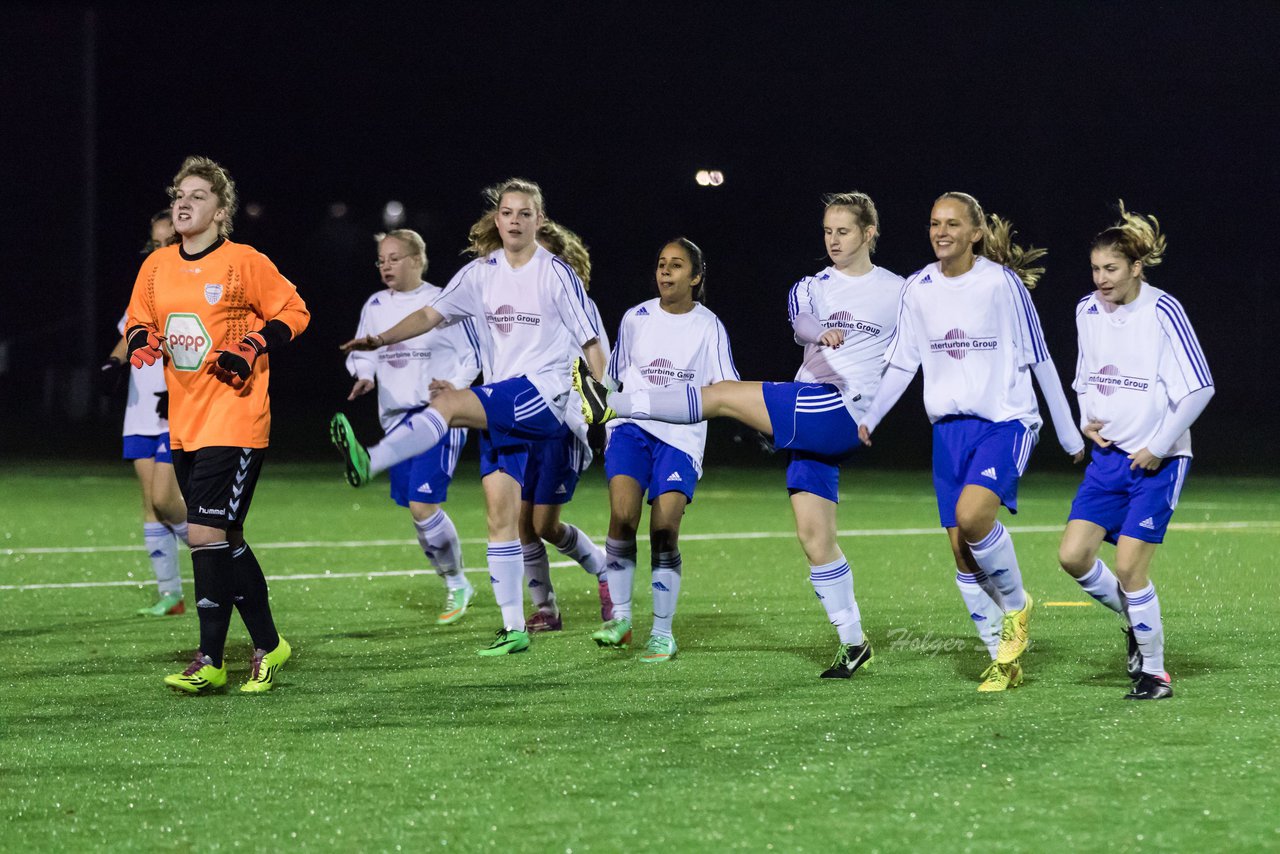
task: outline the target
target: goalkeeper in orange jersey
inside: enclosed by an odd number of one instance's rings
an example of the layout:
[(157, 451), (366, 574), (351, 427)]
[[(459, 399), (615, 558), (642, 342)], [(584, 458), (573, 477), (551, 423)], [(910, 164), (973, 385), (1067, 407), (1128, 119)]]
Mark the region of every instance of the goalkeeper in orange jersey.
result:
[(222, 166), (205, 157), (188, 157), (170, 187), (173, 221), (181, 242), (152, 252), (141, 266), (129, 304), (126, 335), (130, 363), (141, 366), (163, 360), (169, 396), (169, 426), (174, 468), (186, 504), (201, 646), (185, 671), (165, 677), (165, 683), (184, 692), (201, 693), (225, 687), (227, 676), (223, 653), (233, 609), (238, 610), (255, 646), (250, 676), (241, 691), (270, 691), (278, 671), (291, 655), (289, 643), (275, 630), (264, 573), (244, 537), (244, 526), (270, 436), (269, 353), (285, 346), (306, 328), (311, 316), (296, 289), (263, 253), (228, 240), (237, 206), (236, 186)]

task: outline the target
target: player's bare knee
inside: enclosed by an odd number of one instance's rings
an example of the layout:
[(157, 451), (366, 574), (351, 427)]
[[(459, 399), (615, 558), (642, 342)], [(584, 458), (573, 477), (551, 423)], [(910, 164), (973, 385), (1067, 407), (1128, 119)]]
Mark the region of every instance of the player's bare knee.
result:
[(1058, 560), (1062, 569), (1074, 578), (1082, 578), (1092, 567), (1095, 559), (1089, 554), (1088, 550), (1072, 545), (1064, 543), (1059, 549)]
[(625, 518), (612, 517), (609, 524), (608, 537), (614, 540), (628, 542), (632, 542), (636, 540), (639, 522), (638, 517), (634, 518), (629, 517)]

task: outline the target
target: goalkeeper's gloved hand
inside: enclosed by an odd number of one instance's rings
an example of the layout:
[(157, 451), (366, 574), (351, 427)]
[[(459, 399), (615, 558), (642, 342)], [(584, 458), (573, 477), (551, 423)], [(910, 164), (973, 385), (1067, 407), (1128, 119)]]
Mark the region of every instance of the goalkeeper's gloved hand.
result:
[(133, 367), (141, 368), (145, 365), (151, 365), (163, 358), (162, 346), (163, 340), (155, 331), (141, 325), (131, 327), (127, 334), (127, 346), (128, 360)]
[(169, 392), (167, 391), (155, 393), (157, 398), (156, 409), (156, 413), (158, 417), (167, 421), (169, 416)]
[(259, 356), (266, 351), (267, 345), (265, 338), (257, 332), (247, 334), (237, 343), (227, 348), (216, 351), (219, 355), (216, 362), (210, 369), (217, 379), (237, 389), (242, 388), (248, 380), (253, 370), (254, 364)]
[(116, 395), (123, 386), (127, 375), (128, 368), (119, 358), (110, 357), (108, 361), (100, 366), (99, 385), (101, 392), (106, 395)]

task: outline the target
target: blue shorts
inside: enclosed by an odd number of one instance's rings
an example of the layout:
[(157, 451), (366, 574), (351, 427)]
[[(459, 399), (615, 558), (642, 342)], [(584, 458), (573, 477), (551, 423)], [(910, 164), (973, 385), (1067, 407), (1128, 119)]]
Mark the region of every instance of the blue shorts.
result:
[(528, 465), (529, 447), (528, 443), (513, 443), (509, 441), (503, 446), (496, 445), (489, 431), (481, 431), (479, 439), (480, 463), (480, 474), (482, 479), (495, 472), (504, 472), (517, 481), (523, 490), (525, 482), (525, 473)]
[(537, 389), (526, 377), (522, 376), (470, 389), (478, 398), (486, 414), (487, 428), (493, 446), (498, 448), (557, 437), (564, 426)]
[(806, 492), (839, 504), (839, 463), (826, 457), (802, 452), (792, 452), (789, 457), (786, 473), (786, 485), (790, 492)]
[(563, 505), (572, 499), (579, 479), (582, 462), (581, 446), (576, 436), (565, 426), (561, 437), (528, 443), (528, 456), (522, 493), (522, 501), (542, 505)]
[(973, 416), (950, 416), (935, 423), (933, 429), (933, 476), (941, 524), (945, 528), (956, 528), (955, 507), (965, 485), (981, 485), (997, 494), (1001, 502), (1012, 513), (1017, 513), (1017, 487), (1037, 440), (1037, 433), (1017, 421), (993, 422)]
[(684, 494), (688, 502), (692, 501), (698, 478), (698, 474), (693, 461), (688, 454), (660, 440), (633, 423), (625, 423), (612, 430), (605, 451), (605, 471), (607, 480), (622, 474), (635, 479), (648, 494), (648, 503), (652, 503), (661, 494), (674, 491)]
[(466, 429), (452, 428), (437, 445), (419, 455), (395, 464), (387, 471), (390, 478), (390, 496), (399, 506), (408, 507), (410, 502), (418, 502), (426, 504), (444, 504), (447, 500), (447, 493), (461, 450), (465, 443), (467, 433)]
[(780, 450), (803, 452), (811, 456), (837, 462), (849, 456), (859, 445), (858, 426), (845, 406), (839, 389), (830, 384), (780, 383), (766, 383), (762, 387), (764, 399), (772, 427), (774, 446)]
[(1190, 466), (1190, 459), (1186, 457), (1173, 457), (1165, 459), (1157, 470), (1130, 469), (1131, 462), (1126, 452), (1114, 447), (1102, 448), (1094, 445), (1084, 479), (1072, 504), (1068, 520), (1078, 519), (1094, 523), (1106, 530), (1105, 540), (1114, 544), (1119, 535), (1152, 543), (1162, 543)]
[(173, 460), (169, 440), (169, 433), (165, 432), (156, 436), (129, 435), (123, 436), (123, 460), (152, 459), (158, 463), (172, 464)]

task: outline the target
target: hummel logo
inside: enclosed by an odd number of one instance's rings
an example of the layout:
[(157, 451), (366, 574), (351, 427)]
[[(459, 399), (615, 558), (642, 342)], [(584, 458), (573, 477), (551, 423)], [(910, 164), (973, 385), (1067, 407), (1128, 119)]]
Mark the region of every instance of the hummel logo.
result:
[(559, 485), (555, 491), (555, 494), (559, 495), (562, 494), (567, 494), (567, 489), (563, 483)]
[(682, 482), (682, 478), (678, 472), (672, 472), (666, 479), (667, 482)]
[(989, 478), (993, 480), (997, 480), (998, 479), (995, 467), (989, 467), (981, 472), (982, 475)]
[(1145, 624), (1140, 622), (1132, 627), (1136, 631), (1141, 631), (1148, 632), (1152, 631), (1152, 628)]
[(646, 308), (642, 306), (637, 310), (636, 315), (639, 316), (643, 315), (647, 316), (649, 313)]
[(1145, 529), (1151, 530), (1155, 530), (1155, 525), (1152, 517), (1148, 517), (1139, 523), (1139, 526)]
[(920, 280), (922, 284), (923, 283), (930, 283), (931, 281), (931, 277), (928, 273)]
[(207, 598), (201, 598), (196, 604), (196, 608), (214, 608), (219, 607), (219, 604)]
[(1093, 304), (1087, 309), (1086, 314), (1098, 314), (1098, 308), (1096, 304)]
[(653, 589), (664, 592), (670, 592), (669, 588), (664, 584), (660, 581), (656, 581), (652, 583)]

